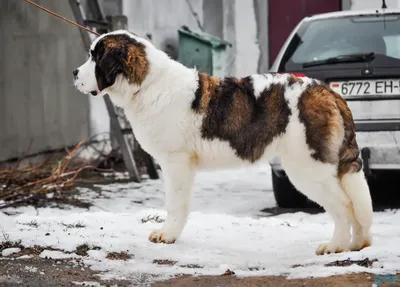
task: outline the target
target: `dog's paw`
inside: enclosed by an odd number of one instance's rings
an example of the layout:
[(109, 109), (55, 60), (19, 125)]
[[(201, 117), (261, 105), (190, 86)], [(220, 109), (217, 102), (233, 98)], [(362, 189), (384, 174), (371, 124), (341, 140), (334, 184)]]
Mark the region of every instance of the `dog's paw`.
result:
[(356, 239), (351, 242), (350, 247), (349, 249), (352, 251), (359, 251), (367, 247), (371, 246), (371, 244), (372, 238), (370, 237), (366, 238), (362, 238)]
[(149, 241), (153, 242), (154, 243), (162, 243), (171, 244), (175, 243), (176, 239), (176, 237), (174, 236), (168, 235), (168, 232), (166, 232), (161, 229), (160, 230), (156, 230), (150, 233), (149, 238), (148, 236)]
[(319, 245), (316, 251), (316, 255), (330, 254), (335, 253), (339, 253), (347, 251), (347, 246), (342, 246), (338, 244), (330, 243), (326, 243), (328, 244), (323, 244)]

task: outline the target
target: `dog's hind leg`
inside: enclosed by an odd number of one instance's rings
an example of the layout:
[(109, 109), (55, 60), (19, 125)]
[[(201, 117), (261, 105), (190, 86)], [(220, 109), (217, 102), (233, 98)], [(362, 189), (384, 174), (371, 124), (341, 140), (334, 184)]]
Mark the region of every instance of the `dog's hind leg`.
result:
[(353, 238), (350, 246), (350, 250), (357, 251), (369, 246), (372, 244), (372, 239), (371, 228), (373, 215), (372, 202), (368, 185), (362, 170), (351, 173), (347, 173), (343, 175), (340, 181), (342, 187), (351, 200), (354, 214), (354, 218), (352, 225)]
[(314, 161), (311, 167), (303, 164), (304, 162), (293, 160), (286, 160), (282, 159), (282, 163), (285, 171), (296, 189), (306, 195), (310, 200), (314, 201), (323, 207), (327, 213), (331, 216), (334, 222), (334, 230), (332, 238), (329, 243), (321, 244), (317, 249), (315, 253), (319, 255), (327, 253), (339, 253), (349, 250), (350, 238), (350, 225), (353, 220), (352, 206), (351, 200), (342, 189), (336, 176), (336, 168), (330, 164), (326, 164)]
[(185, 153), (172, 155), (166, 160), (160, 162), (163, 174), (166, 193), (166, 202), (167, 216), (164, 224), (161, 229), (153, 231), (149, 236), (149, 241), (156, 243), (174, 243), (179, 237), (186, 223), (189, 213), (192, 194), (192, 187), (195, 176), (195, 166), (190, 156)]

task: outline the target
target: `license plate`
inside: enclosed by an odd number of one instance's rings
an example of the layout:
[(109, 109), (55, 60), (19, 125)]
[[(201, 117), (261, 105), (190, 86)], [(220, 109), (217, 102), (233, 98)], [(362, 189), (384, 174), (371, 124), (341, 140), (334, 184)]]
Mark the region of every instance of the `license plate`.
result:
[(400, 79), (385, 79), (383, 80), (365, 80), (343, 81), (338, 81), (330, 82), (330, 87), (336, 92), (344, 96), (357, 96), (380, 95), (400, 95)]

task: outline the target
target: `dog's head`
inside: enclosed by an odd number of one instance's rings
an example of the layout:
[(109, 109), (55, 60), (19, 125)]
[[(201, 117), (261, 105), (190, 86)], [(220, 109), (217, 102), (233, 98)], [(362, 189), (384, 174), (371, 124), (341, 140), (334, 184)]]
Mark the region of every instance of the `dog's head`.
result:
[(116, 88), (124, 82), (134, 86), (138, 90), (149, 72), (149, 62), (146, 54), (146, 50), (151, 44), (147, 41), (123, 30), (119, 30), (110, 33), (104, 34), (95, 39), (90, 47), (89, 58), (83, 65), (73, 71), (74, 80), (74, 84), (77, 89), (83, 93), (95, 95), (103, 95), (109, 92), (111, 88)]

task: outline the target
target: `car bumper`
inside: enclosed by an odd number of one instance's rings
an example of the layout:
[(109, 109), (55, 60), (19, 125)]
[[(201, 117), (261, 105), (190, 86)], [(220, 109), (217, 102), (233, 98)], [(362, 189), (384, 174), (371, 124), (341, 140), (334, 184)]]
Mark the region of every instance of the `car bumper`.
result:
[[(400, 170), (400, 131), (390, 131), (368, 132), (357, 131), (356, 135), (357, 141), (361, 154), (364, 164), (364, 168), (368, 172), (371, 170)], [(270, 163), (273, 170), (275, 172), (279, 175), (283, 170), (279, 157), (274, 157)]]

